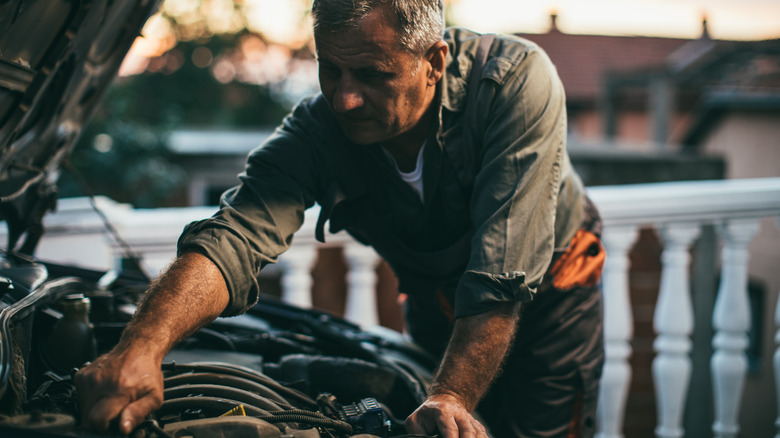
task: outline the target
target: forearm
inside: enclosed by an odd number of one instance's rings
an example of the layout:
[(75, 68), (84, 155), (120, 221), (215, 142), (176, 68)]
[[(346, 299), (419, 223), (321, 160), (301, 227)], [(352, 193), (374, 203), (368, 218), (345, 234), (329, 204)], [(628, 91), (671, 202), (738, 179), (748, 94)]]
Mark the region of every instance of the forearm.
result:
[(479, 401), (489, 388), (491, 383), (498, 373), (515, 336), (520, 307), (520, 303), (505, 303), (488, 312), (456, 320), (452, 336), (447, 349), (432, 384), (429, 396), (447, 394), (456, 398), (469, 412), (473, 411)]
[(178, 342), (218, 317), (228, 304), (229, 298), (225, 282), (218, 268), (206, 257), (198, 253), (187, 253), (182, 255), (152, 284), (142, 300), (136, 313), (123, 333), (117, 349), (137, 348), (153, 356), (159, 360)]

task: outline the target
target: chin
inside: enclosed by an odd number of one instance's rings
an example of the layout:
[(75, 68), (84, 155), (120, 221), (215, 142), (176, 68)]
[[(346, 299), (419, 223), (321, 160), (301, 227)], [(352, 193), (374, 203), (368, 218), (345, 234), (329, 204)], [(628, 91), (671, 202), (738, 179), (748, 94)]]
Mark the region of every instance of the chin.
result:
[(354, 144), (366, 146), (375, 144), (380, 142), (381, 140), (375, 136), (371, 136), (358, 134), (350, 135), (349, 132), (346, 136)]
[(386, 140), (387, 136), (381, 134), (372, 129), (362, 129), (358, 127), (348, 126), (344, 126), (342, 123), (342, 130), (347, 138), (353, 143), (360, 145), (372, 145)]

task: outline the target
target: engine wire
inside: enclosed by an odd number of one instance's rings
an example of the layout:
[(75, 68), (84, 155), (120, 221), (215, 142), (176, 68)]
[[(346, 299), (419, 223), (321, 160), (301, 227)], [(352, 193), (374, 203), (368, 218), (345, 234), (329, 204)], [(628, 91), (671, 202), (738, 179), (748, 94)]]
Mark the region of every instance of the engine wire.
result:
[(149, 268), (144, 265), (142, 256), (125, 240), (97, 204), (96, 198), (89, 185), (77, 169), (65, 160), (63, 167), (70, 172), (88, 198), (91, 206), (101, 220), (105, 228), (121, 249), (123, 253), (123, 257), (134, 262), (138, 270), (148, 279), (152, 278)]
[(276, 403), (283, 408), (293, 408), (289, 401), (274, 391), (259, 383), (240, 377), (215, 373), (206, 373), (197, 372), (193, 373), (178, 374), (164, 378), (164, 384), (166, 389), (184, 385), (201, 384), (214, 384), (236, 388), (251, 392), (268, 399)]
[(232, 367), (210, 364), (181, 364), (172, 363), (170, 364), (163, 364), (162, 369), (168, 371), (176, 372), (199, 371), (218, 373), (223, 373), (247, 379), (267, 386), (271, 389), (307, 407), (316, 408), (317, 403), (304, 393), (285, 386), (265, 375), (258, 372), (240, 369)]

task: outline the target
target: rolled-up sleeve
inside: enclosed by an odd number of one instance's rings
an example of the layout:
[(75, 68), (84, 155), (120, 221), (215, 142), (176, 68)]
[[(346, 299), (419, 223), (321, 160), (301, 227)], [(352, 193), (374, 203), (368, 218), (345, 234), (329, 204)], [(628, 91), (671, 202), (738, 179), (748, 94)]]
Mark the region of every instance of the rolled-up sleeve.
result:
[[(554, 67), (545, 54), (533, 45), (529, 47), (515, 59), (492, 59), (485, 67), (477, 104), (485, 117), (476, 121), (475, 129), (482, 143), (479, 169), (474, 182), (471, 204), (471, 217), (475, 232), (471, 244), (470, 259), (456, 290), (455, 301), (455, 316), (459, 317), (482, 313), (503, 302), (514, 301), (526, 302), (531, 300), (550, 262), (555, 244), (556, 205), (565, 153), (566, 131), (565, 99), (563, 89)], [(491, 75), (491, 71), (503, 73)]]
[(258, 275), (263, 266), (274, 261), (292, 244), (293, 234), (302, 226), (305, 209), (313, 205), (321, 173), (314, 138), (319, 136), (312, 121), (311, 107), (309, 103), (300, 104), (267, 141), (249, 155), (246, 168), (239, 176), (240, 184), (224, 193), (221, 199), (219, 211), (210, 218), (194, 222), (186, 226), (178, 241), (178, 254), (192, 251), (202, 253), (214, 262), (224, 277), (230, 296), (230, 300), (223, 317), (243, 313), (256, 302), (259, 296)]

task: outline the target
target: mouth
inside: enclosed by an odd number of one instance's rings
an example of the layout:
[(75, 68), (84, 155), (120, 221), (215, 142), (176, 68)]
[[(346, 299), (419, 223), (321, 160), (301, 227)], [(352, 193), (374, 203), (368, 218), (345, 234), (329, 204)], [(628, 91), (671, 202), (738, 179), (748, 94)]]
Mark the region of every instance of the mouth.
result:
[(339, 114), (338, 117), (343, 121), (350, 124), (363, 124), (371, 120), (371, 118), (366, 116), (360, 116), (345, 114)]
[(355, 133), (366, 132), (364, 131), (372, 130), (376, 127), (372, 118), (368, 117), (360, 117), (344, 115), (337, 115), (337, 119), (343, 130)]

